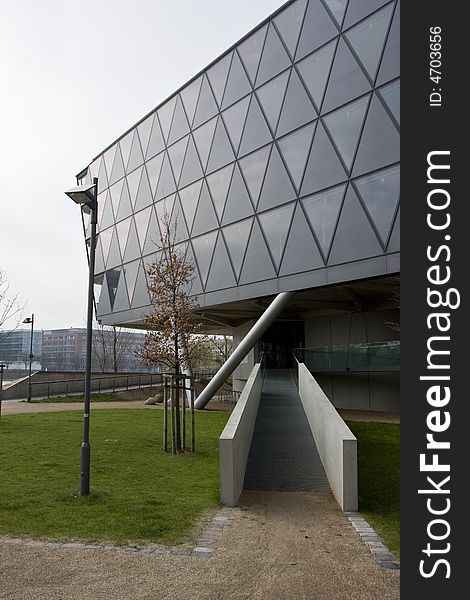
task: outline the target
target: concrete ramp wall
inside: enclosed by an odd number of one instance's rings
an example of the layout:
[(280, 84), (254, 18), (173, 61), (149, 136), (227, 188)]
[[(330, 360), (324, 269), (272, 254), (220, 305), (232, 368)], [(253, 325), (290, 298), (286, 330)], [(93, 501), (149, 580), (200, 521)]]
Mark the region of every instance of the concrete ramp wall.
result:
[(307, 368), (303, 363), (299, 363), (299, 393), (318, 451), (329, 481), (332, 492), (343, 511), (355, 511), (358, 507), (357, 474), (357, 440), (338, 413)]
[(228, 506), (235, 506), (243, 489), (246, 466), (256, 420), (261, 393), (261, 366), (258, 362), (253, 368), (240, 397), (219, 439), (220, 488), (221, 492), (221, 502)]

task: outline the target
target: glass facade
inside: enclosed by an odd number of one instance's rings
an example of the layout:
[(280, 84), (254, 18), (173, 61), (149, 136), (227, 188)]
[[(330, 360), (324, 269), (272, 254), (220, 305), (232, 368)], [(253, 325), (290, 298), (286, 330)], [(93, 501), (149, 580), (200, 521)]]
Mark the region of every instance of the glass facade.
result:
[[(347, 277), (355, 278), (354, 264), (371, 258), (382, 258), (399, 251), (399, 1), (372, 0), (297, 0), (289, 2), (90, 163), (86, 178), (99, 177), (99, 239), (96, 262), (96, 277), (104, 282), (98, 310), (99, 317), (143, 308), (147, 303), (145, 268), (155, 255), (161, 216), (165, 209), (178, 224), (178, 241), (186, 242), (198, 268), (194, 289), (199, 292), (201, 306), (213, 303), (214, 293), (224, 292), (224, 301), (237, 300), (241, 286), (245, 298), (258, 295), (256, 285), (271, 281), (272, 294), (285, 289), (305, 289), (316, 281), (305, 274), (351, 265)], [(397, 272), (391, 261), (383, 260), (373, 276)], [(357, 277), (364, 277), (364, 268), (357, 268)]]

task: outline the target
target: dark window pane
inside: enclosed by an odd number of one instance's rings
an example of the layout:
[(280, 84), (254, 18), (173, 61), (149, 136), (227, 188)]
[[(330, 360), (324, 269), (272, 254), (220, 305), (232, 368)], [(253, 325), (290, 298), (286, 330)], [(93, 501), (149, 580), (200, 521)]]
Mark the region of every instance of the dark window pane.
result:
[(282, 104), (286, 89), (289, 75), (289, 71), (286, 71), (268, 83), (258, 89), (256, 93), (264, 112), (273, 132), (275, 132), (279, 118)]
[(191, 234), (194, 236), (207, 232), (218, 227), (218, 222), (212, 202), (211, 198), (208, 191), (206, 183), (204, 182), (196, 212), (193, 226)]
[(361, 196), (385, 246), (390, 231), (398, 202), (400, 187), (400, 174), (399, 167), (397, 166), (368, 175), (355, 181), (355, 185)]
[(227, 76), (230, 66), (232, 57), (232, 53), (229, 53), (212, 66), (207, 72), (207, 75), (209, 79), (213, 93), (219, 106), (221, 106), (223, 96), (227, 80)]
[(331, 39), (338, 34), (338, 29), (330, 17), (320, 0), (310, 0), (306, 13), (305, 19), (297, 51), (297, 60), (305, 56)]
[(214, 171), (219, 168), (234, 160), (235, 158), (225, 127), (221, 118), (219, 117), (217, 124), (207, 167), (208, 172)]
[(197, 127), (218, 113), (218, 108), (206, 76), (204, 76), (193, 123), (193, 127)]
[(207, 282), (206, 288), (206, 292), (216, 290), (232, 287), (236, 285), (236, 283), (225, 245), (222, 235), (219, 233)]
[(347, 28), (365, 17), (377, 9), (389, 0), (349, 0), (349, 2), (346, 19), (345, 18), (344, 28)]
[(240, 280), (242, 284), (251, 282), (262, 281), (270, 278), (275, 277), (276, 273), (259, 225), (256, 219), (255, 220), (251, 233), (241, 273)]
[(241, 44), (239, 45), (237, 49), (250, 78), (252, 84), (254, 84), (263, 47), (264, 41), (266, 36), (267, 26), (264, 26)]
[(155, 114), (149, 142), (146, 154), (146, 158), (152, 157), (161, 152), (165, 147), (165, 145), (158, 118), (159, 117)]
[(158, 111), (158, 115), (163, 135), (165, 142), (168, 138), (169, 132), (172, 120), (175, 105), (176, 101), (176, 97), (173, 97), (161, 107)]
[(239, 163), (253, 203), (256, 206), (258, 202), (259, 196), (266, 171), (267, 164), (272, 145), (270, 145), (263, 148), (239, 161)]
[(184, 136), (189, 132), (189, 127), (180, 96), (178, 96), (177, 99), (174, 113), (169, 136), (168, 141), (168, 145), (180, 139)]
[(197, 79), (183, 89), (180, 93), (181, 97), (189, 124), (191, 125), (193, 120), (197, 102), (202, 80), (202, 76)]
[(255, 96), (253, 94), (251, 101), (247, 119), (239, 151), (240, 156), (246, 154), (272, 141), (272, 136), (259, 106), (259, 104)]
[(400, 4), (398, 3), (386, 44), (384, 53), (379, 71), (379, 75), (377, 81), (378, 86), (396, 77), (400, 74)]
[(305, 11), (307, 0), (297, 0), (297, 1), (285, 8), (280, 14), (275, 17), (274, 21), (281, 36), (289, 51), (292, 58), (294, 57)]
[(138, 135), (135, 129), (129, 158), (126, 169), (126, 172), (130, 172), (140, 166), (141, 166), (144, 160)]
[(202, 284), (205, 285), (214, 248), (217, 236), (217, 231), (213, 231), (203, 236), (194, 238), (192, 239), (192, 243), (194, 251), (194, 255), (198, 266)]
[(371, 16), (354, 27), (345, 34), (353, 48), (372, 80), (375, 80), (376, 75), (379, 62), (382, 52), (393, 8), (393, 5), (389, 5)]
[(238, 278), (248, 241), (248, 238), (252, 227), (253, 217), (244, 221), (238, 222), (223, 228), (223, 234), (230, 254), (236, 277)]
[(185, 217), (187, 226), (189, 232), (191, 232), (192, 227), (195, 213), (201, 189), (202, 184), (202, 180), (201, 180), (179, 191), (180, 200)]
[(238, 55), (235, 50), (233, 57), (229, 75), (223, 99), (222, 108), (226, 108), (244, 96), (252, 91), (250, 83)]
[(174, 176), (176, 184), (178, 182), (180, 177), (183, 161), (188, 143), (189, 137), (186, 137), (168, 148), (168, 153)]
[(109, 296), (111, 310), (113, 310), (114, 303), (118, 287), (120, 277), (121, 273), (121, 269), (113, 269), (106, 272), (106, 277), (107, 285)]
[(380, 89), (380, 93), (398, 123), (400, 123), (400, 81), (395, 81), (391, 83)]
[(234, 165), (232, 164), (222, 169), (221, 169), (207, 177), (207, 182), (217, 213), (219, 220), (221, 219), (228, 193), (230, 183), (232, 176)]
[(311, 144), (316, 123), (313, 123), (279, 140), (278, 143), (281, 153), (293, 179), (296, 187), (299, 189)]
[(240, 220), (253, 214), (253, 205), (252, 205), (244, 182), (239, 169), (238, 165), (236, 165), (233, 175), (223, 215), (222, 224), (225, 225), (234, 221)]
[(369, 100), (369, 96), (366, 96), (332, 113), (325, 117), (324, 121), (349, 171), (355, 153)]
[(334, 40), (297, 64), (297, 67), (318, 109), (320, 108), (323, 98), (328, 77), (333, 59), (335, 49), (338, 40)]
[(282, 261), (280, 272), (281, 276), (299, 272), (312, 270), (324, 266), (324, 263), (304, 214), (299, 203), (298, 203), (295, 213)]
[(322, 112), (327, 112), (336, 107), (370, 90), (371, 87), (358, 63), (350, 51), (343, 39), (340, 39), (327, 89)]
[(217, 122), (217, 118), (215, 118), (193, 131), (193, 135), (199, 156), (203, 169), (206, 168), (208, 158)]
[(189, 184), (203, 176), (203, 173), (192, 137), (190, 138), (186, 154), (179, 184), (181, 187)]
[(259, 86), (291, 65), (291, 61), (272, 23), (269, 27), (265, 44), (256, 81)]
[(277, 269), (279, 268), (294, 210), (295, 206), (295, 202), (286, 206), (280, 207), (266, 213), (259, 215), (259, 219)]
[(341, 182), (347, 178), (346, 174), (340, 160), (327, 135), (322, 124), (320, 122), (317, 127), (301, 190), (301, 195), (306, 195)]
[(344, 17), (348, 0), (323, 0), (331, 12), (338, 25), (341, 27)]
[(273, 207), (287, 202), (296, 198), (296, 192), (291, 182), (286, 169), (282, 161), (277, 147), (273, 145), (273, 150), (271, 154), (258, 206), (258, 211)]
[(346, 183), (338, 187), (333, 188), (315, 195), (304, 198), (302, 202), (309, 220), (325, 257), (327, 257), (344, 195)]
[(236, 153), (237, 152), (241, 137), (247, 114), (250, 98), (247, 97), (223, 112), (222, 116), (229, 135)]
[(392, 122), (378, 99), (374, 96), (371, 102), (356, 158), (354, 163), (353, 174), (357, 175), (383, 167), (387, 165), (398, 161), (400, 157), (399, 135), (394, 124)]
[(293, 69), (291, 73), (283, 108), (281, 114), (277, 131), (278, 136), (285, 134), (301, 126), (317, 117), (316, 111), (296, 71)]

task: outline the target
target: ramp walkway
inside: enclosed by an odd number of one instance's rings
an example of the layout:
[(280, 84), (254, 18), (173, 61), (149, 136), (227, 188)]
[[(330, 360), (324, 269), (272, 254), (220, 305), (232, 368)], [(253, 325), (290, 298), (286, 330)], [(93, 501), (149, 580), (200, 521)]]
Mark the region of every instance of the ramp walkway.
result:
[(245, 474), (244, 490), (273, 491), (306, 491), (329, 492), (330, 487), (313, 438), (297, 389), (292, 371), (288, 369), (271, 369), (266, 371), (263, 387)]

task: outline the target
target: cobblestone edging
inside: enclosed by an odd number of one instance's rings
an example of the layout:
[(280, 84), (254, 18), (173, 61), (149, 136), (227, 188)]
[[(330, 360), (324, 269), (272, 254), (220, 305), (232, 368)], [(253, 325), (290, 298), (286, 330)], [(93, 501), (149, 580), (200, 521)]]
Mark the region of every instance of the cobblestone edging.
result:
[(345, 515), (357, 533), (369, 549), (375, 559), (382, 567), (396, 570), (400, 568), (399, 564), (393, 555), (385, 545), (374, 529), (370, 525), (358, 512), (346, 512)]
[(123, 553), (137, 553), (149, 555), (154, 554), (164, 554), (166, 555), (194, 557), (206, 559), (212, 556), (217, 546), (221, 536), (223, 528), (227, 523), (231, 517), (233, 509), (225, 508), (218, 512), (211, 522), (204, 528), (193, 549), (183, 549), (176, 547), (169, 547), (156, 545), (142, 546), (118, 546), (106, 544), (92, 544), (77, 542), (67, 542), (45, 541), (23, 538), (13, 538), (6, 536), (0, 536), (0, 541), (8, 544), (23, 545), (31, 547), (38, 547), (56, 549), (99, 550), (120, 552)]

